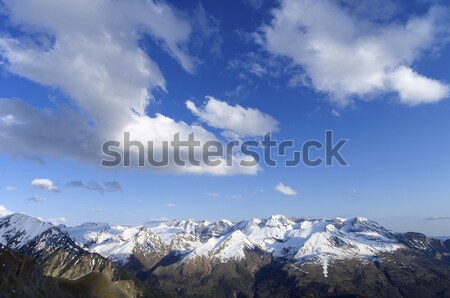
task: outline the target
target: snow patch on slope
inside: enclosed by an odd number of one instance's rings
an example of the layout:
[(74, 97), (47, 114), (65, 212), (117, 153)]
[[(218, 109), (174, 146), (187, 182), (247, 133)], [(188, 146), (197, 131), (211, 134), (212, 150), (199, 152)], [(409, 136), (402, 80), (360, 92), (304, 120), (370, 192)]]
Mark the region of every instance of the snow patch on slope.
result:
[(86, 224), (71, 228), (65, 229), (78, 245), (86, 249), (91, 252), (97, 253), (118, 263), (126, 263), (134, 252), (138, 250), (145, 255), (154, 252), (163, 252), (165, 248), (159, 237), (152, 233), (148, 227), (144, 226), (126, 226), (116, 225), (112, 226), (105, 224), (86, 223)]
[(219, 260), (223, 263), (231, 259), (240, 260), (245, 258), (245, 250), (255, 248), (255, 244), (250, 241), (241, 231), (238, 230), (228, 235), (216, 238), (213, 237), (204, 243), (202, 243), (198, 246), (190, 253), (185, 257), (185, 260), (191, 260), (200, 257), (205, 256), (210, 258), (214, 258)]
[(392, 233), (376, 223), (361, 217), (346, 219), (341, 218), (329, 219), (311, 219), (287, 218), (281, 215), (275, 215), (265, 219), (253, 219), (236, 223), (225, 220), (216, 222), (188, 220), (184, 221), (167, 221), (149, 227), (141, 226), (126, 227), (122, 226), (110, 226), (106, 224), (88, 224), (66, 229), (73, 239), (83, 247), (93, 252), (97, 252), (106, 257), (125, 262), (136, 248), (141, 248), (149, 253), (162, 251), (173, 252), (183, 256), (184, 260), (191, 260), (201, 256), (225, 262), (232, 260), (243, 260), (246, 251), (257, 248), (272, 254), (276, 258), (283, 258), (300, 262), (304, 260), (320, 260), (324, 267), (324, 274), (327, 274), (327, 268), (329, 263), (336, 259), (359, 258), (369, 258), (384, 252), (391, 252), (403, 247)]
[(44, 222), (32, 217), (17, 213), (13, 214), (2, 218), (0, 218), (0, 244), (6, 245), (12, 249), (17, 249), (25, 245), (52, 227), (54, 226), (49, 223)]

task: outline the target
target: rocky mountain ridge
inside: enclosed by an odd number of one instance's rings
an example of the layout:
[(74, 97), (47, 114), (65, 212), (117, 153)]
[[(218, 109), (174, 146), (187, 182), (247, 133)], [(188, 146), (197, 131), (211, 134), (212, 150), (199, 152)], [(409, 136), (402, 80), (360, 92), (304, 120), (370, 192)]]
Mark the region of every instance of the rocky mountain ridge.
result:
[[(67, 287), (74, 287), (73, 279), (87, 285), (93, 281), (120, 280), (127, 274), (154, 288), (182, 297), (270, 297), (323, 297), (343, 295), (353, 297), (413, 297), (436, 296), (448, 297), (450, 293), (450, 242), (430, 238), (418, 233), (397, 233), (390, 231), (373, 221), (359, 217), (354, 218), (314, 219), (291, 218), (275, 215), (265, 219), (251, 219), (235, 223), (227, 220), (214, 222), (189, 220), (181, 221), (169, 221), (132, 226), (112, 225), (104, 223), (86, 223), (76, 227), (56, 226), (25, 215), (13, 214), (0, 219), (0, 243), (9, 249), (35, 258), (42, 266), (46, 276), (65, 278)], [(87, 273), (87, 281), (81, 279)]]
[(230, 260), (240, 260), (244, 258), (247, 251), (256, 249), (271, 255), (275, 258), (293, 261), (298, 261), (322, 258), (328, 262), (333, 260), (370, 258), (386, 252), (391, 252), (405, 247), (400, 239), (400, 235), (387, 230), (378, 224), (365, 218), (305, 219), (294, 218), (290, 219), (280, 215), (275, 215), (265, 219), (253, 219), (236, 223), (226, 220), (215, 222), (186, 220), (188, 221), (169, 221), (155, 225), (127, 226), (88, 223), (77, 227), (62, 227), (61, 230), (66, 232), (77, 244), (89, 251), (97, 253), (122, 265), (127, 263), (138, 250), (144, 257), (166, 256), (170, 254), (179, 255), (182, 262), (188, 262), (203, 257), (216, 262), (225, 263)]

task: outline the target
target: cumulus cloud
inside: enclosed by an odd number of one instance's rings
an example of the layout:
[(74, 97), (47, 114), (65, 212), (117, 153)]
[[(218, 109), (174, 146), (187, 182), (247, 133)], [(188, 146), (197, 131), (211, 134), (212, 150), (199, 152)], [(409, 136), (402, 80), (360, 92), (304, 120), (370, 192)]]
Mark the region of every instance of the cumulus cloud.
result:
[(1, 205), (0, 206), (0, 217), (4, 217), (12, 214), (15, 213), (11, 211), (6, 208), (5, 206)]
[[(60, 89), (71, 98), (74, 104), (61, 104), (48, 108), (36, 108), (19, 99), (5, 99), (0, 101), (0, 117), (6, 117), (1, 123), (7, 123), (0, 135), (0, 151), (11, 153), (15, 155), (38, 157), (42, 156), (65, 157), (98, 164), (102, 156), (100, 149), (103, 142), (110, 140), (122, 140), (124, 131), (128, 131), (133, 138), (146, 144), (150, 141), (172, 140), (174, 133), (180, 133), (180, 139), (193, 132), (203, 137), (200, 141), (215, 140), (215, 136), (202, 128), (158, 114), (151, 118), (145, 113), (153, 98), (151, 93), (153, 89), (167, 90), (166, 81), (156, 62), (150, 58), (140, 45), (141, 41), (146, 38), (153, 40), (172, 56), (187, 72), (193, 72), (197, 60), (190, 55), (188, 51), (192, 27), (186, 15), (178, 11), (165, 2), (140, 0), (131, 2), (122, 0), (116, 1), (87, 1), (63, 2), (55, 0), (42, 1), (6, 0), (4, 5), (10, 24), (17, 27), (22, 34), (14, 37), (0, 36), (0, 53), (4, 67), (10, 72), (40, 84)], [(225, 175), (237, 173), (256, 173), (257, 167), (240, 167), (238, 162), (232, 167), (209, 167), (204, 165), (182, 167), (170, 166), (159, 170), (182, 173)], [(204, 33), (208, 38), (214, 34), (215, 30)], [(211, 22), (207, 16), (202, 22)]]
[(37, 196), (34, 196), (28, 199), (30, 200), (28, 201), (37, 202), (35, 203), (44, 202), (48, 199), (47, 198), (39, 196), (40, 195), (35, 195)]
[[(288, 57), (303, 69), (311, 86), (317, 90), (331, 95), (333, 101), (344, 106), (350, 103), (352, 98), (365, 99), (379, 93), (396, 93), (403, 104), (414, 105), (435, 102), (448, 97), (450, 88), (446, 83), (421, 75), (412, 69), (412, 65), (428, 50), (432, 49), (444, 36), (448, 37), (448, 12), (444, 7), (432, 6), (426, 14), (419, 16), (410, 16), (402, 22), (389, 18), (382, 21), (374, 17), (383, 15), (384, 8), (392, 12), (396, 9), (387, 5), (376, 5), (372, 12), (360, 4), (355, 6), (354, 1), (350, 1), (348, 6), (337, 1), (318, 0), (282, 0), (280, 6), (272, 11), (273, 20), (261, 28), (257, 40), (270, 52), (275, 55)], [(371, 1), (359, 1), (368, 7)], [(372, 14), (372, 18), (366, 16)]]
[(59, 188), (54, 185), (53, 181), (49, 180), (51, 179), (42, 178), (40, 179), (34, 179), (30, 184), (36, 188), (51, 192), (55, 192), (56, 193), (60, 192)]
[(289, 196), (293, 196), (297, 194), (297, 192), (295, 190), (288, 186), (283, 184), (284, 183), (279, 182), (273, 189), (279, 192), (284, 195)]
[[(200, 161), (200, 166), (194, 166), (188, 163), (184, 166), (157, 168), (161, 172), (183, 173), (200, 174), (220, 175), (247, 174), (256, 174), (259, 169), (259, 166), (249, 167), (241, 166), (240, 163), (243, 157), (238, 156), (234, 156), (232, 162), (232, 166), (227, 166), (226, 162), (224, 158), (217, 158), (222, 162), (217, 166), (205, 166), (202, 160), (202, 145), (209, 141), (219, 141), (214, 134), (198, 125), (189, 125), (182, 121), (177, 122), (170, 118), (160, 114), (156, 114), (155, 118), (143, 117), (135, 118), (133, 122), (124, 129), (130, 133), (130, 139), (139, 141), (145, 145), (148, 150), (148, 141), (151, 140), (153, 144), (155, 159), (161, 160), (161, 152), (157, 150), (162, 147), (162, 142), (173, 140), (175, 134), (179, 134), (180, 140), (187, 140), (190, 134), (194, 134), (195, 140), (200, 142), (200, 146), (195, 148), (194, 156)], [(173, 154), (173, 149), (169, 147), (169, 164), (174, 165)], [(185, 161), (188, 153), (184, 147), (179, 150)], [(116, 139), (124, 138), (118, 135)]]
[(415, 72), (410, 68), (402, 66), (390, 74), (390, 83), (394, 89), (398, 91), (399, 97), (401, 102), (410, 105), (416, 105), (422, 103), (431, 103), (440, 100), (448, 95), (449, 87), (440, 83), (440, 82), (422, 76)]
[(240, 137), (259, 136), (263, 135), (268, 132), (274, 132), (278, 130), (278, 123), (273, 117), (254, 108), (245, 108), (239, 105), (231, 105), (223, 101), (217, 99), (211, 96), (207, 96), (206, 99), (207, 100), (203, 107), (198, 107), (190, 100), (186, 101), (186, 107), (196, 116), (202, 121), (208, 124), (209, 126), (223, 130), (225, 135), (235, 135)]
[(60, 1), (17, 1), (4, 1), (12, 23), (55, 41), (48, 48), (29, 45), (19, 39), (0, 38), (0, 50), (7, 61), (9, 71), (41, 84), (58, 87), (66, 92), (101, 125), (111, 127), (122, 126), (134, 112), (142, 115), (150, 99), (148, 87), (158, 87), (165, 89), (166, 83), (159, 68), (138, 45), (138, 39), (141, 35), (139, 30), (163, 42), (167, 50), (188, 70), (192, 70), (192, 62), (181, 48), (188, 40), (191, 28), (187, 21), (177, 16), (169, 6), (151, 1), (135, 1), (131, 3), (124, 1), (80, 1), (64, 3)]

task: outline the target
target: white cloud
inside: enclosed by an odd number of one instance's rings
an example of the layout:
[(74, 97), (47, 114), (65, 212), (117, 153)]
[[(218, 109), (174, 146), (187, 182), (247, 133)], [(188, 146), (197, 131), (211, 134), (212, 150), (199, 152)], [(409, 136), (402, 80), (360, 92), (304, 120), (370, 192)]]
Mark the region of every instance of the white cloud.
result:
[[(269, 24), (262, 27), (258, 40), (272, 54), (290, 57), (293, 62), (302, 67), (313, 87), (317, 90), (331, 95), (332, 100), (341, 105), (347, 105), (354, 97), (368, 100), (372, 96), (381, 92), (385, 93), (394, 92), (398, 94), (401, 102), (410, 105), (434, 102), (449, 97), (449, 86), (442, 82), (421, 75), (413, 71), (411, 66), (425, 52), (440, 42), (442, 34), (448, 36), (448, 12), (442, 7), (432, 7), (424, 16), (410, 16), (404, 23), (389, 19), (379, 23), (372, 18), (362, 17), (369, 12), (354, 8), (349, 8), (334, 1), (316, 0), (283, 0), (279, 8), (273, 9), (273, 19)], [(378, 14), (382, 15), (382, 10), (378, 8)], [(361, 1), (369, 5), (370, 1)]]
[[(197, 125), (189, 125), (182, 121), (178, 122), (170, 118), (160, 114), (156, 114), (155, 118), (143, 117), (136, 117), (133, 122), (128, 125), (124, 131), (130, 131), (130, 139), (141, 141), (147, 150), (147, 142), (150, 140), (154, 142), (154, 148), (161, 148), (163, 141), (173, 140), (174, 135), (179, 132), (180, 140), (187, 140), (190, 133), (195, 134), (195, 140), (200, 141), (200, 147), (195, 148), (194, 156), (200, 162), (200, 166), (193, 166), (188, 163), (184, 167), (177, 166), (173, 166), (173, 149), (169, 148), (170, 153), (169, 158), (171, 166), (157, 169), (161, 172), (201, 174), (206, 174), (220, 176), (238, 174), (246, 174), (253, 175), (257, 173), (260, 168), (257, 166), (246, 167), (239, 164), (246, 157), (237, 156), (233, 156), (232, 162), (232, 166), (227, 166), (225, 158), (217, 158), (222, 162), (217, 166), (208, 166), (204, 164), (202, 158), (203, 153), (201, 146), (207, 142), (213, 140), (218, 141), (214, 134)], [(154, 151), (155, 159), (160, 160), (162, 152)], [(184, 147), (180, 149), (180, 154), (187, 156), (187, 151)], [(120, 139), (124, 136), (118, 135), (115, 139)]]
[(167, 204), (166, 206), (171, 208), (176, 207), (176, 205), (172, 203)]
[(0, 217), (4, 217), (12, 214), (15, 213), (11, 211), (7, 209), (6, 208), (6, 207), (2, 205), (0, 205)]
[(53, 192), (58, 192), (60, 191), (59, 188), (54, 185), (53, 181), (50, 180), (45, 178), (41, 178), (43, 179), (34, 179), (31, 183), (31, 185), (35, 187), (46, 191)]
[(437, 81), (421, 76), (408, 67), (401, 66), (395, 71), (390, 74), (390, 79), (393, 89), (398, 90), (400, 101), (409, 105), (414, 105), (424, 103), (429, 103), (438, 101), (447, 96), (448, 96), (449, 90), (448, 85), (443, 85)]
[(283, 194), (283, 195), (292, 196), (297, 195), (297, 192), (295, 190), (288, 186), (283, 184), (284, 183), (279, 182), (274, 188), (274, 190), (275, 190)]
[(4, 1), (11, 14), (10, 19), (15, 23), (22, 26), (28, 26), (49, 38), (54, 38), (54, 44), (48, 49), (29, 46), (19, 39), (0, 38), (0, 49), (8, 62), (10, 71), (39, 83), (60, 88), (69, 94), (100, 126), (119, 127), (126, 123), (134, 111), (142, 116), (150, 98), (147, 87), (156, 87), (165, 88), (166, 83), (159, 68), (136, 43), (141, 33), (146, 33), (164, 42), (166, 47), (189, 71), (193, 64), (181, 49), (181, 45), (188, 40), (190, 29), (189, 23), (177, 16), (168, 6), (150, 1), (136, 1), (131, 4), (121, 1), (79, 1), (68, 3), (54, 0), (44, 1)]
[(341, 116), (340, 112), (335, 109), (334, 108), (331, 112), (332, 115), (336, 117), (340, 117)]
[(29, 199), (29, 200), (37, 203), (41, 202), (45, 202), (47, 199), (47, 198), (39, 196), (40, 195), (35, 195), (37, 196), (34, 196), (30, 198)]
[(12, 186), (6, 186), (5, 189), (5, 191), (14, 191), (18, 189)]
[(197, 107), (191, 100), (186, 101), (186, 105), (189, 110), (202, 121), (205, 122), (212, 127), (224, 130), (226, 135), (236, 135), (240, 137), (257, 136), (261, 136), (268, 132), (273, 132), (278, 130), (278, 122), (273, 117), (254, 108), (245, 108), (239, 105), (232, 106), (225, 102), (210, 96), (206, 96), (207, 101), (202, 108)]
[[(22, 156), (47, 156), (66, 157), (98, 164), (101, 159), (100, 149), (103, 142), (109, 140), (122, 140), (124, 131), (129, 131), (135, 140), (150, 141), (172, 140), (174, 134), (180, 131), (180, 140), (193, 131), (204, 137), (202, 141), (216, 139), (214, 135), (197, 126), (187, 124), (159, 114), (155, 117), (146, 116), (146, 111), (152, 100), (151, 89), (156, 88), (166, 91), (166, 81), (157, 64), (138, 46), (142, 36), (149, 36), (175, 59), (187, 72), (193, 72), (197, 60), (189, 55), (188, 50), (192, 27), (186, 15), (178, 11), (165, 2), (140, 0), (131, 2), (122, 0), (116, 1), (97, 1), (83, 0), (64, 3), (57, 0), (38, 1), (6, 0), (4, 4), (11, 23), (21, 28), (25, 34), (25, 38), (0, 37), (0, 55), (4, 60), (4, 65), (10, 72), (43, 85), (59, 88), (72, 99), (75, 105), (58, 106), (54, 109), (37, 109), (19, 100), (0, 100), (0, 115), (10, 115), (25, 122), (18, 128), (4, 130), (0, 136), (0, 151)], [(204, 165), (189, 167), (177, 167), (172, 164), (168, 167), (159, 170), (180, 173), (227, 175), (238, 173), (256, 174), (258, 167), (239, 167), (238, 161), (231, 167), (209, 167)], [(202, 32), (209, 39), (217, 31)], [(211, 17), (205, 16), (201, 24), (212, 22)], [(198, 9), (197, 14), (206, 13)]]

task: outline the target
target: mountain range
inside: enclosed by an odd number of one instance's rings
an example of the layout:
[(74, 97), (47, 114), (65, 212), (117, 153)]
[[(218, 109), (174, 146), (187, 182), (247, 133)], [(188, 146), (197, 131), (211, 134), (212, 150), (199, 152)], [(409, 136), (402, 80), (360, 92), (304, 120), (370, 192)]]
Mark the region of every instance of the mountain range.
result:
[[(444, 241), (427, 237), (418, 233), (395, 233), (368, 219), (362, 217), (325, 219), (288, 218), (281, 215), (275, 215), (265, 219), (251, 219), (235, 223), (229, 220), (213, 221), (179, 220), (148, 223), (134, 226), (112, 225), (105, 223), (86, 223), (75, 227), (57, 226), (26, 215), (16, 213), (0, 219), (0, 243), (4, 252), (0, 256), (13, 255), (20, 259), (29, 258), (34, 265), (33, 274), (48, 282), (34, 285), (43, 293), (40, 297), (63, 297), (60, 293), (73, 297), (162, 297), (166, 296), (199, 297), (441, 297), (450, 297), (450, 240)], [(19, 287), (10, 286), (1, 288), (0, 297), (19, 297), (16, 289), (27, 289), (23, 284)], [(110, 289), (109, 295), (105, 296), (94, 284), (101, 284), (101, 290)], [(8, 284), (11, 278), (7, 273), (0, 282)]]

